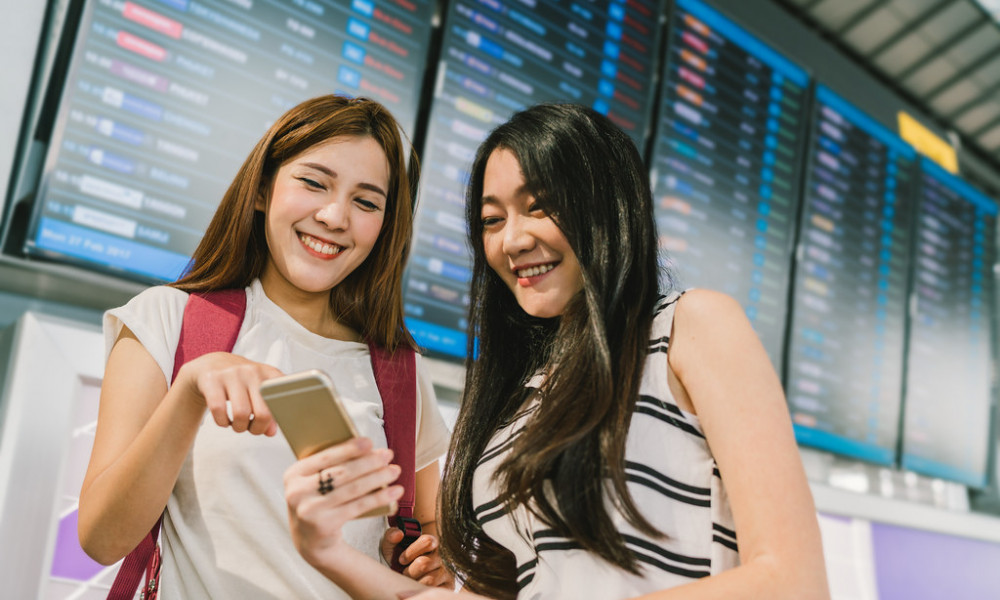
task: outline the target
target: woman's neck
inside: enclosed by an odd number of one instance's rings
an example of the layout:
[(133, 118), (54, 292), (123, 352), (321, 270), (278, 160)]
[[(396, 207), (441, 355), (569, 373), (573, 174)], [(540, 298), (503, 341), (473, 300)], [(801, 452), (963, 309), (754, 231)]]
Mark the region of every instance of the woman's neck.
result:
[(311, 292), (301, 290), (279, 276), (268, 276), (266, 272), (260, 278), (262, 289), (268, 298), (297, 322), (309, 331), (319, 336), (346, 341), (363, 341), (359, 333), (339, 320), (332, 312), (329, 291)]

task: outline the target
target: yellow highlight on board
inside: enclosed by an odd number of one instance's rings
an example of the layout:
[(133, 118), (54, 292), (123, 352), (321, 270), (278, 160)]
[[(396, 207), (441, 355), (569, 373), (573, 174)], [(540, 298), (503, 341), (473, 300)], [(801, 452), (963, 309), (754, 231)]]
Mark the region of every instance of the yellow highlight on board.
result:
[(945, 140), (935, 134), (907, 113), (900, 110), (897, 115), (900, 136), (911, 145), (921, 154), (951, 173), (958, 174), (958, 162), (956, 150)]
[(824, 216), (816, 214), (812, 216), (811, 220), (812, 224), (818, 228), (828, 232), (833, 232), (835, 228), (835, 223), (830, 219)]
[(487, 108), (464, 97), (458, 97), (455, 102), (455, 106), (458, 111), (469, 116), (484, 122), (490, 122), (493, 117), (493, 112)]
[(817, 279), (807, 277), (803, 282), (803, 286), (806, 290), (811, 291), (819, 295), (826, 296), (829, 291), (827, 284)]

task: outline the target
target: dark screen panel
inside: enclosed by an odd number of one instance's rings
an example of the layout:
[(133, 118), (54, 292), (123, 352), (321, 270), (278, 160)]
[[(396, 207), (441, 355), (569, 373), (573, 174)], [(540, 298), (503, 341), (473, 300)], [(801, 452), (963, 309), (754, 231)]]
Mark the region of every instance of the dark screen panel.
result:
[(991, 340), (994, 301), (993, 268), (996, 258), (997, 203), (961, 179), (926, 159), (922, 159), (913, 270), (913, 300), (910, 324), (904, 417), (902, 467), (978, 487), (986, 484), (992, 407), (991, 398), (993, 350)]
[(493, 127), (505, 121), (513, 113), (532, 104), (549, 101), (571, 102), (590, 106), (611, 118), (643, 148), (651, 100), (653, 60), (658, 47), (660, 2), (652, 0), (578, 2), (571, 0), (532, 3), (530, 11), (522, 2), (451, 2), (446, 18), (435, 91), (422, 158), (421, 198), (415, 221), (415, 239), (405, 283), (407, 324), (417, 341), (433, 356), (458, 361), (465, 357), (469, 281), (471, 274), (464, 218), (464, 188), (475, 149)]
[(657, 223), (664, 260), (672, 264), (681, 285), (715, 289), (731, 295), (743, 305), (775, 366), (780, 369), (784, 343), (789, 275), (802, 171), (799, 158), (807, 131), (807, 72), (711, 8), (696, 0), (677, 0), (671, 22), (653, 161)]
[(172, 281), (182, 272), (229, 182), (260, 135), (283, 111), (309, 97), (331, 92), (369, 96), (386, 104), (410, 133), (416, 122), (416, 102), (423, 77), (433, 7), (429, 0), (407, 2), (294, 0), (284, 3), (243, 0), (137, 0), (114, 2), (93, 0), (85, 7), (33, 218), (26, 252), (150, 282)]
[(912, 148), (885, 127), (823, 86), (817, 85), (804, 203), (794, 281), (786, 389), (798, 442), (885, 465), (895, 463), (902, 388), (906, 309), (909, 273), (913, 190), (916, 180), (916, 155)]

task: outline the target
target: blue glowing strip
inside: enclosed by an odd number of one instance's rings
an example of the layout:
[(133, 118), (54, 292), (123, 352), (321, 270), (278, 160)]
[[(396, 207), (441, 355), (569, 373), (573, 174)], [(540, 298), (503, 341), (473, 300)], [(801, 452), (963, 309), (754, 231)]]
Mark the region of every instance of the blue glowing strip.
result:
[(418, 319), (406, 318), (405, 323), (419, 346), (453, 356), (465, 358), (467, 338), (465, 333), (458, 330), (447, 328)]
[[(105, 265), (125, 271), (153, 277), (165, 281), (175, 281), (189, 264), (190, 257), (177, 253), (156, 248), (61, 221), (42, 217), (35, 241), (37, 247), (87, 261), (99, 265)], [(115, 254), (108, 254), (114, 248)]]
[(883, 465), (890, 466), (894, 463), (895, 454), (894, 450), (880, 447), (875, 445), (854, 440), (839, 435), (816, 429), (794, 424), (794, 431), (796, 439), (800, 444), (816, 447), (840, 454)]
[(830, 107), (849, 121), (899, 153), (909, 160), (913, 160), (917, 157), (915, 150), (901, 138), (889, 129), (836, 94), (823, 84), (817, 84), (816, 89), (816, 97), (819, 102)]
[(928, 476), (955, 481), (974, 487), (983, 487), (986, 483), (986, 474), (978, 473), (911, 454), (904, 453), (902, 459), (902, 467)]
[(997, 203), (963, 179), (949, 172), (925, 157), (921, 161), (921, 166), (924, 171), (937, 179), (972, 204), (992, 215), (998, 215)]

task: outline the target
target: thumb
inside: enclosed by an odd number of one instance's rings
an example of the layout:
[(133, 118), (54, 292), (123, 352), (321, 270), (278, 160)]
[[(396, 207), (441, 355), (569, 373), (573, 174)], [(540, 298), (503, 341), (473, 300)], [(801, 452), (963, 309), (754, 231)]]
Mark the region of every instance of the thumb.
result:
[(403, 533), (399, 528), (392, 527), (387, 529), (382, 539), (381, 546), (381, 550), (383, 557), (387, 563), (391, 562), (394, 547), (403, 540)]

